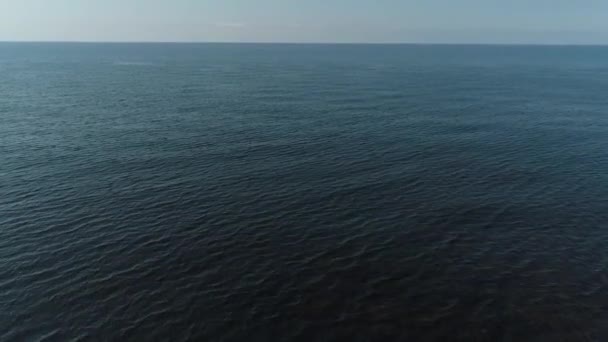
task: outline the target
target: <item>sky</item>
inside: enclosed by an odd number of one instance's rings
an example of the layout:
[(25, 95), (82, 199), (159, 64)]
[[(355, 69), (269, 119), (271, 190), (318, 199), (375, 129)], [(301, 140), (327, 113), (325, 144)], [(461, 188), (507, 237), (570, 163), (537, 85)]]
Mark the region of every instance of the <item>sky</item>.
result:
[(147, 41), (174, 42), (251, 42), (430, 43), (608, 44), (608, 0), (603, 0), (0, 0), (0, 41)]

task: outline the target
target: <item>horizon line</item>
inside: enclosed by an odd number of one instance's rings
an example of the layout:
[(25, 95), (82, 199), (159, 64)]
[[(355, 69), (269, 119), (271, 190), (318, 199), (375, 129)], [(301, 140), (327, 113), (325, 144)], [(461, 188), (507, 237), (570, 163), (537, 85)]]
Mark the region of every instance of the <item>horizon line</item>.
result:
[(120, 41), (68, 40), (0, 40), (0, 43), (14, 43), (19, 44), (23, 43), (52, 44), (182, 44), (186, 45), (207, 44), (238, 45), (428, 45), (432, 46), (442, 45), (465, 46), (546, 46), (565, 47), (569, 46), (592, 47), (607, 47), (608, 43), (544, 43), (540, 42), (528, 43), (475, 42), (477, 43), (461, 42), (364, 42), (314, 42), (316, 41), (304, 42), (272, 41), (159, 41), (136, 41)]

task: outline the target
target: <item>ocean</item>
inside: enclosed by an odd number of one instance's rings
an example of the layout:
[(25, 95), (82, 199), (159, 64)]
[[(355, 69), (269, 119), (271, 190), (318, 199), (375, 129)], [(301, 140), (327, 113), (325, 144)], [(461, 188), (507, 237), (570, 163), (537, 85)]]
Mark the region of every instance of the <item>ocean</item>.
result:
[(600, 341), (608, 340), (608, 47), (578, 46), (185, 44), (0, 43), (0, 341), (156, 340), (235, 341)]

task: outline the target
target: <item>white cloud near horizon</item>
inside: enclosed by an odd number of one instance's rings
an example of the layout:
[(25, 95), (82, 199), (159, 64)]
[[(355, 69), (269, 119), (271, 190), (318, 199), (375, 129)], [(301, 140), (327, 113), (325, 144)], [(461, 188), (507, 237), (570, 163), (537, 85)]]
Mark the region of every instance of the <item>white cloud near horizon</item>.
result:
[(215, 23), (215, 26), (220, 28), (237, 29), (243, 29), (247, 27), (247, 25), (246, 23), (238, 22), (218, 22), (220, 23)]

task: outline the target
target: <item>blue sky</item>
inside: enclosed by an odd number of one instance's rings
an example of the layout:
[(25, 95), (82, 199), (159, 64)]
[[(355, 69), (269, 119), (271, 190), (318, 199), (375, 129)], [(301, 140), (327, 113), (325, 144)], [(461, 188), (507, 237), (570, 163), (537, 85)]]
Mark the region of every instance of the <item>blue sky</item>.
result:
[(608, 0), (316, 0), (0, 0), (0, 40), (17, 41), (202, 41), (287, 42), (356, 42), (503, 43), (608, 44)]

